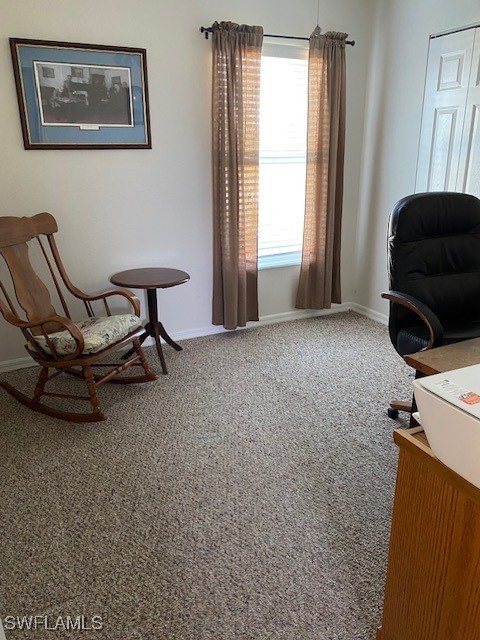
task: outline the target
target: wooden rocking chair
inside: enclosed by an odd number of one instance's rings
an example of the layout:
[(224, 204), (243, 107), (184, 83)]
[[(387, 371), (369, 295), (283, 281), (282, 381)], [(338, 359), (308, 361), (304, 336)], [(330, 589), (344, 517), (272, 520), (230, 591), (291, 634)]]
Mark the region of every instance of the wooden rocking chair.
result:
[[(1, 382), (0, 386), (23, 404), (36, 411), (58, 418), (75, 422), (92, 422), (106, 419), (100, 409), (96, 388), (105, 381), (123, 384), (151, 381), (157, 378), (149, 369), (139, 341), (144, 332), (140, 322), (140, 302), (130, 291), (117, 290), (98, 295), (88, 295), (82, 292), (71, 283), (63, 266), (53, 235), (58, 229), (54, 217), (48, 213), (41, 213), (32, 217), (0, 217), (0, 253), (6, 262), (17, 301), (25, 313), (26, 321), (18, 315), (6, 284), (0, 278), (0, 288), (5, 300), (0, 300), (0, 311), (7, 322), (21, 329), (27, 341), (25, 347), (30, 356), (42, 367), (32, 399), (28, 397), (6, 382)], [(34, 270), (30, 260), (28, 243), (37, 240), (56, 289), (64, 314), (60, 316), (54, 309), (48, 289)], [(45, 384), (62, 373), (66, 373), (85, 379), (89, 396), (45, 392)], [(43, 397), (83, 400), (91, 403), (92, 411), (87, 413), (69, 412), (40, 403)], [(69, 293), (84, 303), (88, 318), (80, 322), (73, 322), (62, 291), (58, 275)], [(133, 314), (112, 315), (107, 299), (116, 295), (125, 297), (133, 307)], [(106, 364), (100, 362), (106, 355), (128, 345), (133, 346), (134, 356), (119, 364)], [(129, 366), (140, 366), (144, 369), (141, 375), (115, 378)], [(92, 303), (96, 301), (103, 301), (105, 312), (103, 317), (94, 316)], [(93, 367), (110, 367), (110, 371), (102, 376), (93, 374)], [(42, 235), (47, 237), (48, 245), (40, 239)]]

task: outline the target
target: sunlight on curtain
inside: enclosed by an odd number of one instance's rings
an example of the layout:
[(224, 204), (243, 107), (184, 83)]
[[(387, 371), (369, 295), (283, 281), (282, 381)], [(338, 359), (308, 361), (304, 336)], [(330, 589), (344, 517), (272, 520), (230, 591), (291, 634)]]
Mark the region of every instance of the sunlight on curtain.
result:
[(324, 35), (311, 36), (309, 55), (309, 80), (306, 201), (302, 261), (296, 304), (297, 308), (323, 309), (341, 301), (340, 272), (340, 254), (345, 136), (345, 41), (348, 34), (329, 32)]
[(213, 24), (212, 151), (213, 171), (214, 261), (213, 324), (230, 329), (245, 325), (248, 320), (258, 320), (257, 265), (258, 221), (260, 66), (263, 29), (257, 26), (238, 25), (227, 22)]

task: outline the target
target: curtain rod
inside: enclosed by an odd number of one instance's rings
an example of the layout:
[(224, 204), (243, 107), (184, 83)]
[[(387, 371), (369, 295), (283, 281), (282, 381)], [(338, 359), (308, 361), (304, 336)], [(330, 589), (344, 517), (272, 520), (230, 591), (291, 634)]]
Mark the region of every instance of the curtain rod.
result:
[[(307, 37), (302, 37), (282, 35), (270, 34), (264, 34), (264, 37), (276, 38), (289, 39), (303, 40), (307, 41), (310, 39)], [(210, 33), (212, 33), (212, 27), (200, 27), (200, 32), (205, 34), (205, 39), (209, 40), (208, 39)], [(347, 45), (355, 46), (355, 40), (350, 41), (346, 40)]]

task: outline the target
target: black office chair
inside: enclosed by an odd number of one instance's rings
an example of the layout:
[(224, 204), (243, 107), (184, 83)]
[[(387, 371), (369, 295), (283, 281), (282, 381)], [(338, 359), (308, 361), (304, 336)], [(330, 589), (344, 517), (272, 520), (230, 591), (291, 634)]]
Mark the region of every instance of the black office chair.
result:
[[(390, 291), (381, 295), (390, 301), (389, 331), (392, 344), (400, 356), (480, 336), (480, 200), (474, 196), (461, 193), (441, 192), (431, 192), (406, 196), (395, 205), (390, 217), (388, 242), (389, 276)], [(411, 402), (391, 401), (388, 416), (397, 419), (399, 410), (412, 412)]]

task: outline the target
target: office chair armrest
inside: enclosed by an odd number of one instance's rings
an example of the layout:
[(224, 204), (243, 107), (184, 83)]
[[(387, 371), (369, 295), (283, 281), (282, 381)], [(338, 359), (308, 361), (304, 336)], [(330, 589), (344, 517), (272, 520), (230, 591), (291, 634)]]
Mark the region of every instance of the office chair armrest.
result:
[(412, 296), (396, 291), (390, 291), (387, 293), (382, 293), (381, 297), (394, 303), (399, 304), (407, 308), (418, 316), (424, 322), (429, 332), (429, 344), (422, 350), (426, 350), (443, 345), (443, 328), (437, 316), (423, 303)]

